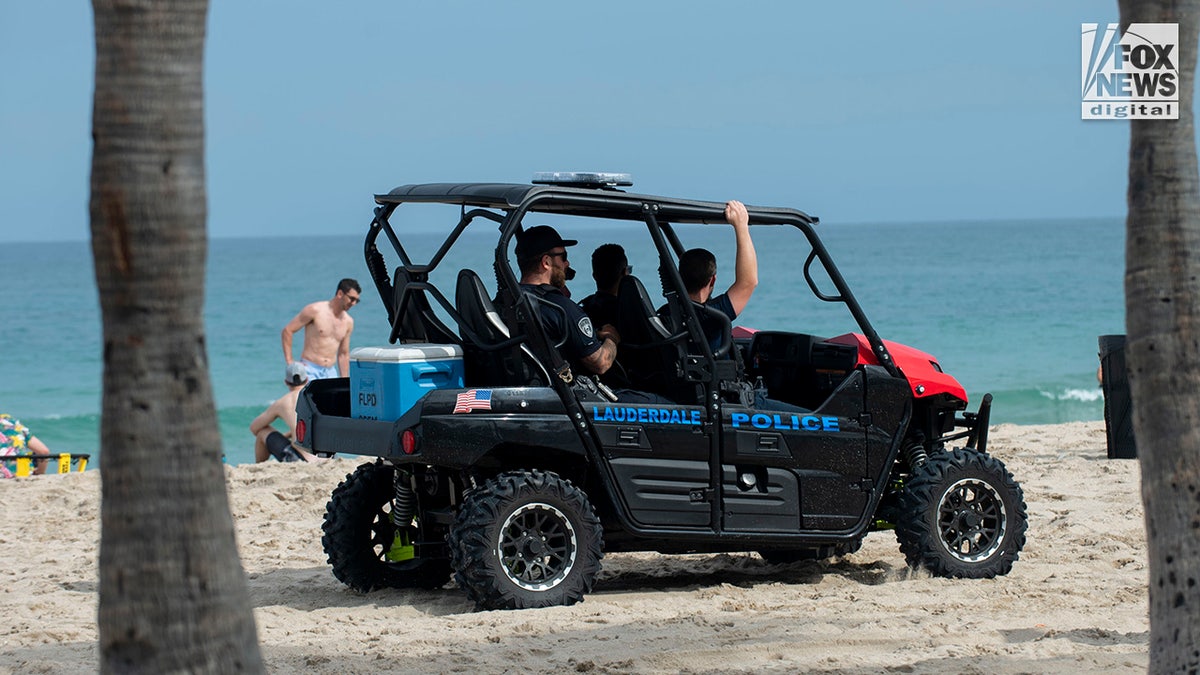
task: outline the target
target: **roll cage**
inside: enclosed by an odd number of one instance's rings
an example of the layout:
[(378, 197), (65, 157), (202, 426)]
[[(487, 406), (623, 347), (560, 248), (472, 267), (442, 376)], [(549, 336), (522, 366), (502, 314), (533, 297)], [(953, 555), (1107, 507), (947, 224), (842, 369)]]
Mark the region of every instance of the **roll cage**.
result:
[[(703, 335), (698, 314), (703, 308), (689, 301), (675, 261), (685, 250), (673, 225), (691, 223), (724, 223), (724, 203), (688, 200), (626, 192), (617, 189), (490, 183), (437, 183), (405, 185), (375, 197), (377, 205), (364, 245), (364, 255), (374, 283), (387, 310), (391, 329), (388, 342), (407, 341), (459, 342), (457, 335), (438, 318), (429, 301), (430, 297), (456, 322), (460, 334), (479, 348), (489, 352), (512, 348), (529, 339), (548, 348), (549, 363), (537, 365), (548, 382), (562, 393), (571, 382), (570, 372), (542, 328), (528, 293), (509, 294), (528, 334), (517, 331), (501, 341), (490, 340), (473, 329), (443, 293), (429, 281), (429, 274), (438, 267), (466, 229), (478, 219), (497, 224), (500, 235), (494, 251), (493, 270), (499, 292), (518, 288), (519, 280), (508, 259), (509, 246), (527, 214), (540, 213), (645, 223), (659, 258), (659, 279), (668, 304), (678, 310), (680, 324), (704, 359), (684, 365), (702, 380), (712, 373), (716, 358)], [(902, 377), (884, 343), (867, 318), (814, 228), (819, 220), (797, 209), (747, 206), (752, 226), (793, 226), (801, 231), (812, 248), (802, 268), (805, 280), (816, 297), (824, 302), (844, 303), (880, 363), (893, 377)], [(404, 203), (448, 204), (460, 206), (460, 218), (427, 264), (413, 261), (388, 219)], [(381, 234), (386, 237), (401, 263), (390, 276), (377, 243)], [(822, 291), (812, 273), (814, 263), (818, 261), (834, 287), (833, 292)]]

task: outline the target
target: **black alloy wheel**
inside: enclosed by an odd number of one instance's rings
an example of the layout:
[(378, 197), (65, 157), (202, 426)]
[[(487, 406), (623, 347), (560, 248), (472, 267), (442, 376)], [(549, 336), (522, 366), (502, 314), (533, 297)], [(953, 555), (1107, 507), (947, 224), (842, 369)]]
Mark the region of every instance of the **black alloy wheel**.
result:
[(456, 579), (479, 609), (515, 609), (575, 604), (591, 589), (602, 558), (602, 528), (586, 495), (571, 483), (553, 473), (534, 470), (505, 472), (465, 494), (449, 537), (452, 564)]
[(1027, 517), (1021, 488), (999, 460), (970, 447), (933, 455), (909, 477), (901, 493), (895, 532), (910, 568), (924, 567), (937, 576), (971, 578), (990, 578), (1008, 573), (1024, 545), (1027, 526)]

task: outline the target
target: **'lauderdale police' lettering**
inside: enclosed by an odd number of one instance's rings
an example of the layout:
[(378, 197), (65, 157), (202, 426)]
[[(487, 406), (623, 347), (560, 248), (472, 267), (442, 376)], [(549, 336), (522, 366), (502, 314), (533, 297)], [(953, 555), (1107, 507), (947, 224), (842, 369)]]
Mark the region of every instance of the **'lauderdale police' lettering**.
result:
[(701, 425), (700, 410), (684, 410), (629, 407), (593, 406), (593, 420), (598, 421), (687, 425)]
[[(648, 408), (619, 406), (593, 406), (593, 421), (682, 425), (700, 426), (701, 422), (701, 411), (696, 409), (689, 410)], [(770, 429), (784, 431), (800, 431), (840, 432), (839, 419), (835, 416), (765, 414), (761, 413), (752, 414), (736, 412), (731, 415), (732, 428), (738, 428), (748, 423), (756, 429)]]
[(771, 429), (785, 431), (795, 431), (802, 430), (811, 431), (840, 432), (839, 421), (836, 416), (792, 415), (785, 416), (777, 413), (768, 415), (763, 413), (752, 414), (737, 412), (731, 414), (732, 427), (737, 428), (748, 422), (754, 427), (760, 429)]

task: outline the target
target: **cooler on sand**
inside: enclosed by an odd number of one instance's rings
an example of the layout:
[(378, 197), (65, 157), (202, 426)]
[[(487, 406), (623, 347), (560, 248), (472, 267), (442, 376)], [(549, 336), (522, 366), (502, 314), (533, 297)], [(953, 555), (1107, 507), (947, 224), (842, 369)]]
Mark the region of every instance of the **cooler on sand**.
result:
[(349, 373), (351, 396), (351, 414), (353, 418), (392, 421), (404, 414), (413, 404), (430, 390), (445, 388), (462, 388), (464, 380), (463, 352), (459, 345), (414, 343), (385, 347), (359, 347), (351, 351)]

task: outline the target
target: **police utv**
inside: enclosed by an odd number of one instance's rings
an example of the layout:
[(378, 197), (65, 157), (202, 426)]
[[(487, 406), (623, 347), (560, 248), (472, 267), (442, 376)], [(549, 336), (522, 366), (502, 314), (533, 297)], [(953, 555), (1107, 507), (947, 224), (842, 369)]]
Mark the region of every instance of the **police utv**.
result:
[[(630, 193), (626, 174), (548, 174), (529, 184), (416, 184), (379, 195), (364, 247), (367, 267), (389, 315), (391, 347), (354, 350), (350, 378), (314, 380), (298, 402), (297, 442), (314, 452), (373, 455), (333, 491), (324, 519), (322, 544), (337, 579), (362, 593), (381, 587), (439, 588), (453, 576), (479, 609), (573, 605), (592, 589), (604, 551), (713, 552), (754, 551), (773, 564), (856, 552), (868, 531), (893, 528), (908, 565), (946, 577), (989, 578), (1009, 572), (1025, 542), (1026, 518), (1022, 489), (999, 460), (986, 454), (990, 393), (971, 414), (964, 389), (926, 353), (879, 338), (815, 231), (816, 218), (794, 209), (748, 207), (751, 225), (800, 232), (811, 249), (800, 270), (818, 300), (848, 309), (859, 331), (830, 338), (767, 329), (736, 341), (730, 329), (716, 351), (705, 340), (698, 320), (706, 309), (688, 299), (675, 262), (685, 248), (678, 232), (703, 223), (723, 223), (724, 204)], [(539, 297), (520, 291), (508, 251), (518, 231), (549, 217), (619, 223), (651, 241), (659, 263), (655, 302), (643, 280), (629, 275), (619, 287), (620, 377), (633, 388), (660, 393), (674, 405), (620, 405), (598, 378), (569, 367), (539, 317)], [(398, 209), (433, 205), (453, 211), (457, 221), (427, 263), (414, 260), (391, 221)], [(500, 234), (493, 251), (494, 295), (472, 269), (458, 268), (455, 244), (489, 230)], [(759, 412), (748, 393), (755, 386), (812, 414)], [(382, 234), (400, 261), (390, 272), (379, 247)], [(434, 282), (449, 267), (454, 301)]]

